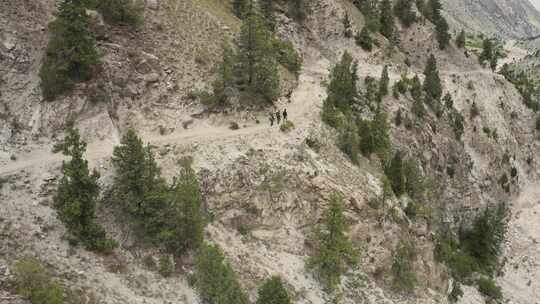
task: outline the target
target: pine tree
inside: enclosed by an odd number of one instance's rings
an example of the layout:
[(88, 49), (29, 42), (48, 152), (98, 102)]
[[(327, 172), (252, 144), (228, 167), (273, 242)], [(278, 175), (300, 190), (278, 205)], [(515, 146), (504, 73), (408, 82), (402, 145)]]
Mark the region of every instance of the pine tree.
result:
[(112, 240), (106, 238), (105, 232), (103, 228), (95, 222), (95, 212), (100, 190), (98, 183), (99, 174), (95, 169), (91, 174), (87, 162), (83, 157), (86, 150), (86, 143), (81, 140), (78, 130), (70, 128), (63, 142), (55, 146), (55, 152), (61, 152), (65, 155), (71, 158), (69, 162), (64, 162), (62, 166), (63, 177), (60, 180), (56, 194), (54, 197), (54, 206), (57, 211), (60, 220), (65, 224), (68, 231), (84, 243), (89, 250), (104, 251), (108, 251), (115, 247), (116, 243)]
[(393, 12), (392, 7), (392, 2), (389, 0), (382, 0), (380, 3), (380, 24), (381, 26), (380, 31), (383, 36), (390, 40), (393, 39), (394, 35), (395, 28)]
[(492, 40), (488, 38), (485, 38), (483, 42), (483, 49), (481, 54), (480, 55), (479, 59), (481, 64), (483, 64), (487, 61), (492, 69), (495, 70), (497, 63), (498, 58), (496, 53), (495, 46)]
[(239, 49), (239, 69), (244, 77), (243, 81), (251, 92), (259, 95), (264, 98), (267, 102), (273, 102), (278, 98), (279, 92), (279, 83), (278, 66), (272, 43), (273, 39), (272, 34), (266, 26), (265, 22), (258, 12), (252, 11), (246, 19), (242, 26), (238, 45)]
[(234, 13), (238, 18), (243, 19), (248, 15), (250, 9), (251, 1), (253, 0), (233, 0), (233, 11)]
[(379, 99), (381, 99), (386, 96), (388, 95), (389, 89), (388, 91), (389, 83), (388, 67), (389, 66), (385, 65), (382, 72), (381, 77), (379, 84)]
[(358, 95), (356, 83), (357, 79), (352, 57), (347, 51), (343, 55), (341, 60), (333, 69), (330, 76), (330, 83), (327, 90), (328, 94), (327, 100), (338, 109), (344, 112), (349, 112), (351, 104), (353, 104)]
[(439, 48), (442, 50), (446, 49), (446, 48), (449, 44), (451, 37), (449, 30), (449, 26), (446, 20), (441, 16), (436, 20), (435, 24), (436, 28), (436, 34), (437, 40), (439, 44)]
[(456, 40), (456, 44), (458, 48), (464, 48), (466, 43), (466, 32), (463, 30), (462, 29), (460, 33), (457, 37)]
[(351, 22), (349, 16), (347, 12), (346, 11), (344, 18), (343, 17), (344, 33), (344, 37), (347, 38), (351, 38), (353, 35)]
[(320, 280), (323, 284), (325, 288), (331, 291), (335, 289), (336, 286), (340, 284), (341, 276), (347, 269), (349, 265), (353, 266), (357, 264), (358, 260), (358, 256), (346, 234), (348, 228), (343, 214), (344, 210), (342, 197), (333, 192), (330, 199), (330, 204), (324, 215), (321, 225), (315, 230), (316, 245), (316, 249), (314, 253), (308, 260), (308, 267), (314, 270)]
[(274, 0), (260, 0), (260, 5), (261, 11), (265, 19), (266, 19), (268, 28), (273, 32), (275, 31), (276, 27), (276, 19), (274, 13), (274, 8), (275, 10), (274, 4)]
[(184, 160), (181, 166), (180, 174), (176, 177), (172, 186), (169, 202), (163, 211), (158, 212), (159, 214), (163, 213), (169, 215), (164, 217), (160, 224), (161, 228), (158, 234), (158, 238), (163, 245), (178, 256), (183, 254), (189, 250), (196, 250), (202, 245), (204, 236), (205, 219), (202, 213), (202, 196), (199, 183), (189, 161)]
[(196, 256), (196, 271), (194, 275), (195, 285), (201, 296), (204, 302), (216, 304), (245, 304), (249, 303), (247, 297), (243, 291), (231, 266), (227, 263), (221, 250), (216, 246), (204, 244), (201, 248), (199, 252)]
[(397, 0), (394, 6), (394, 14), (400, 21), (405, 27), (409, 27), (414, 23), (416, 22), (416, 14), (413, 10), (412, 6), (413, 2), (412, 1), (414, 0)]
[(431, 103), (440, 101), (442, 94), (442, 87), (440, 78), (437, 66), (437, 61), (433, 54), (431, 54), (427, 62), (426, 67), (424, 72), (425, 78), (423, 86), (427, 98), (426, 102)]
[(100, 56), (96, 46), (96, 41), (91, 29), (92, 22), (82, 5), (76, 2), (66, 0), (60, 4), (58, 13), (55, 20), (50, 25), (50, 37), (43, 62), (39, 74), (41, 81), (41, 86), (43, 97), (47, 100), (52, 100), (58, 96), (72, 89), (77, 82), (86, 81), (93, 77), (94, 71), (100, 62)]
[(425, 8), (425, 16), (426, 18), (434, 23), (441, 17), (440, 11), (442, 10), (442, 5), (440, 1), (441, 0), (428, 0), (428, 1)]
[(228, 45), (224, 45), (223, 50), (222, 61), (218, 68), (218, 75), (217, 79), (213, 83), (213, 95), (215, 99), (215, 104), (223, 106), (227, 101), (226, 89), (235, 87), (235, 59), (236, 55), (232, 49)]
[(449, 94), (451, 93), (447, 93), (443, 98), (444, 103), (445, 107), (449, 110), (453, 108), (453, 100), (451, 95)]
[(385, 173), (389, 179), (393, 190), (396, 196), (398, 197), (405, 193), (406, 187), (405, 182), (405, 178), (403, 170), (403, 161), (402, 156), (399, 150), (394, 156), (390, 162), (385, 169)]
[(116, 170), (116, 174), (114, 179), (113, 196), (115, 201), (123, 205), (122, 207), (134, 216), (144, 222), (145, 218), (150, 215), (151, 211), (155, 210), (157, 202), (155, 201), (158, 197), (162, 197), (163, 189), (166, 188), (165, 182), (161, 175), (161, 171), (156, 162), (152, 151), (149, 146), (144, 146), (141, 140), (134, 131), (130, 129), (121, 139), (121, 145), (114, 148), (112, 162)]
[(370, 52), (372, 51), (373, 45), (373, 38), (372, 40), (371, 34), (367, 26), (365, 26), (355, 37), (356, 44), (360, 46), (363, 50)]
[(359, 139), (358, 130), (355, 122), (348, 119), (340, 129), (340, 133), (338, 141), (338, 145), (343, 152), (348, 155), (351, 160), (354, 164), (358, 164), (359, 143)]
[(277, 276), (275, 276), (270, 279), (266, 280), (264, 284), (258, 289), (258, 298), (255, 304), (290, 304), (292, 303), (287, 291), (283, 285), (281, 278)]

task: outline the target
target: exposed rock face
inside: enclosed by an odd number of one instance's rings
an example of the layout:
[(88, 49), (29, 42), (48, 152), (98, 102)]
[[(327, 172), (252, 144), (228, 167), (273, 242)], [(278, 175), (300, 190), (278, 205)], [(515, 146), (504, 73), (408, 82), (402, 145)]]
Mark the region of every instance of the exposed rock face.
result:
[(464, 0), (442, 0), (445, 12), (449, 17), (454, 26), (459, 29), (463, 28), (477, 32), (481, 32), (511, 38), (523, 38), (538, 35), (540, 32), (540, 12), (527, 0), (480, 0), (476, 1)]

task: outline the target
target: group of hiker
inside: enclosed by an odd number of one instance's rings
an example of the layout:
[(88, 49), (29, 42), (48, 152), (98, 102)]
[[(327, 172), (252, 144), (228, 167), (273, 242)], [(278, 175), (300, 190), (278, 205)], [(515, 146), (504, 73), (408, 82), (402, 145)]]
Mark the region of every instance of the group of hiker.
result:
[(284, 109), (282, 113), (280, 110), (279, 110), (274, 113), (272, 111), (269, 115), (269, 119), (271, 127), (272, 126), (274, 125), (274, 121), (276, 121), (278, 126), (281, 122), (283, 117), (283, 122), (285, 122), (287, 120), (288, 114), (286, 109)]

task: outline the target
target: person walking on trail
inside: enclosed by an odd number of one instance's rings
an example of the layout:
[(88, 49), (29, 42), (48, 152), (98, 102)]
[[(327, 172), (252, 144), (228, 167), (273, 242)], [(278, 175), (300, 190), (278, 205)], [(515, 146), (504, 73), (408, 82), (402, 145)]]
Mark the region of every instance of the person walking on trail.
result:
[(274, 122), (274, 113), (271, 112), (269, 116), (270, 123), (271, 127), (273, 126)]
[(279, 125), (281, 121), (281, 112), (279, 110), (276, 112), (277, 124)]
[(286, 109), (284, 109), (283, 112), (283, 120), (286, 121), (288, 117), (288, 114)]

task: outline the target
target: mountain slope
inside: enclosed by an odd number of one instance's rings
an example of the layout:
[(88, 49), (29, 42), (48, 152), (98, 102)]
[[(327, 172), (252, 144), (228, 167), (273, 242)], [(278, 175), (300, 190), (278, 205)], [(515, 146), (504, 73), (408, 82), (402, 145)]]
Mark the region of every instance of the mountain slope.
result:
[(481, 0), (477, 1), (463, 0), (443, 0), (443, 5), (446, 13), (454, 27), (459, 29), (464, 28), (470, 31), (485, 33), (491, 35), (497, 35), (506, 38), (523, 38), (537, 35), (540, 31), (540, 12), (527, 0)]

